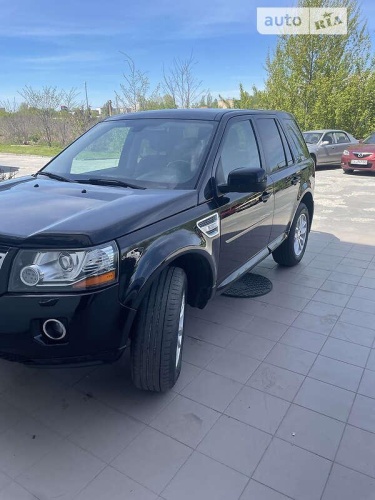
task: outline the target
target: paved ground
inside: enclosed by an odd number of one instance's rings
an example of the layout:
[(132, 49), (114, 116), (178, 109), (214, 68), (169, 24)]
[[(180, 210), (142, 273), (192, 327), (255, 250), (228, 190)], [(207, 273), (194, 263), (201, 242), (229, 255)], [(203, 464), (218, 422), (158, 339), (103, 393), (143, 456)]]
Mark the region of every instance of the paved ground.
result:
[(38, 370), (4, 362), (0, 363), (0, 500), (30, 499), (147, 500), (162, 498), (168, 500), (374, 500), (375, 494), (375, 238), (374, 230), (375, 176), (344, 176), (339, 169), (317, 171), (317, 212), (314, 228), (304, 261), (295, 269), (280, 269), (268, 258), (257, 270), (273, 279), (273, 292), (256, 300), (218, 297), (203, 311), (189, 310), (183, 372), (174, 390), (164, 395), (140, 393), (131, 386), (126, 358), (115, 365), (81, 369)]

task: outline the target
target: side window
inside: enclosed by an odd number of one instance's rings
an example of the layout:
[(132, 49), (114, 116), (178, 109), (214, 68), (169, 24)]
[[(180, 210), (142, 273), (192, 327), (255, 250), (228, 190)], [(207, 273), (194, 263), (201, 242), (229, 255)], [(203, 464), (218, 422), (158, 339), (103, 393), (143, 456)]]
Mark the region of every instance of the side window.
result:
[(228, 178), (228, 174), (232, 171), (239, 168), (261, 168), (260, 156), (254, 132), (249, 120), (232, 123), (227, 129), (221, 154), (218, 167), (217, 175), (219, 183), (226, 183)]
[(336, 140), (337, 143), (340, 144), (349, 143), (350, 141), (348, 135), (343, 132), (335, 132)]
[(281, 137), (278, 128), (274, 119), (270, 118), (262, 118), (257, 120), (257, 127), (262, 143), (265, 156), (267, 169), (271, 172), (283, 167), (286, 166), (286, 162), (284, 149)]
[(335, 144), (335, 142), (334, 133), (332, 132), (325, 134), (322, 139), (322, 142), (326, 141), (330, 144), (328, 145)]
[(284, 130), (281, 127), (279, 121), (278, 124), (279, 131), (281, 135), (284, 147), (284, 150), (287, 162), (287, 165), (290, 165), (294, 163), (292, 155), (290, 146), (285, 134)]
[(300, 161), (304, 159), (309, 157), (309, 153), (305, 141), (299, 128), (295, 121), (292, 118), (283, 120), (287, 132), (291, 140), (291, 145), (296, 161)]

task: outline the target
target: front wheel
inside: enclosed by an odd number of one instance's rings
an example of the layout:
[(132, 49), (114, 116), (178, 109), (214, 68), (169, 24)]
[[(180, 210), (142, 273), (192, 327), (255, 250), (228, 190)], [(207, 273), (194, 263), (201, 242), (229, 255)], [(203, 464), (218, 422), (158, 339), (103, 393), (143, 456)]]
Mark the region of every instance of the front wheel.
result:
[(181, 371), (182, 353), (184, 334), (184, 323), (187, 287), (187, 281), (185, 273), (180, 267), (169, 267), (163, 271), (151, 286), (149, 291), (143, 300), (139, 309), (131, 345), (131, 366), (132, 378), (135, 385), (139, 389), (157, 392), (164, 392), (173, 387), (177, 380)]
[(301, 203), (297, 211), (287, 238), (273, 253), (274, 260), (280, 265), (289, 267), (297, 265), (301, 260), (305, 252), (307, 243), (310, 225), (309, 214), (308, 210), (305, 204)]
[(343, 169), (343, 173), (346, 174), (352, 174), (354, 170), (352, 169)]

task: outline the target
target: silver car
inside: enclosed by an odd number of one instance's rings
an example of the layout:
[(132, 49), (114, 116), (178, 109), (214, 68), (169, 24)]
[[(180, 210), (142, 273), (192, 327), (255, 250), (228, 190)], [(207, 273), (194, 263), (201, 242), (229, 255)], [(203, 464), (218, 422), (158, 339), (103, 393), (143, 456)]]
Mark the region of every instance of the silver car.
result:
[(341, 156), (344, 150), (351, 145), (360, 142), (344, 130), (322, 129), (303, 132), (303, 135), (308, 147), (310, 154), (314, 161), (316, 166), (331, 165), (335, 165), (340, 166), (341, 162)]

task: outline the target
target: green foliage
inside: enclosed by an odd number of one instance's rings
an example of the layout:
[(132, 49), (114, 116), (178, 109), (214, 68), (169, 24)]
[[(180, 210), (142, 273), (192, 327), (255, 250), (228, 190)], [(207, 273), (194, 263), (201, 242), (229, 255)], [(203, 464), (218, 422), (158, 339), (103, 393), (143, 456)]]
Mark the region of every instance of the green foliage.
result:
[[(240, 86), (240, 99), (235, 101), (235, 107), (279, 109), (291, 112), (295, 115), (303, 129), (326, 128), (343, 128), (360, 137), (375, 126), (374, 119), (374, 101), (373, 97), (375, 88), (374, 61), (371, 55), (371, 46), (366, 24), (361, 18), (361, 13), (357, 0), (343, 0), (339, 6), (348, 8), (348, 35), (317, 35), (279, 36), (274, 53), (268, 56), (266, 60), (267, 77), (264, 92), (254, 88), (252, 96)], [(336, 0), (300, 0), (298, 7), (320, 7), (327, 8), (337, 6)]]

